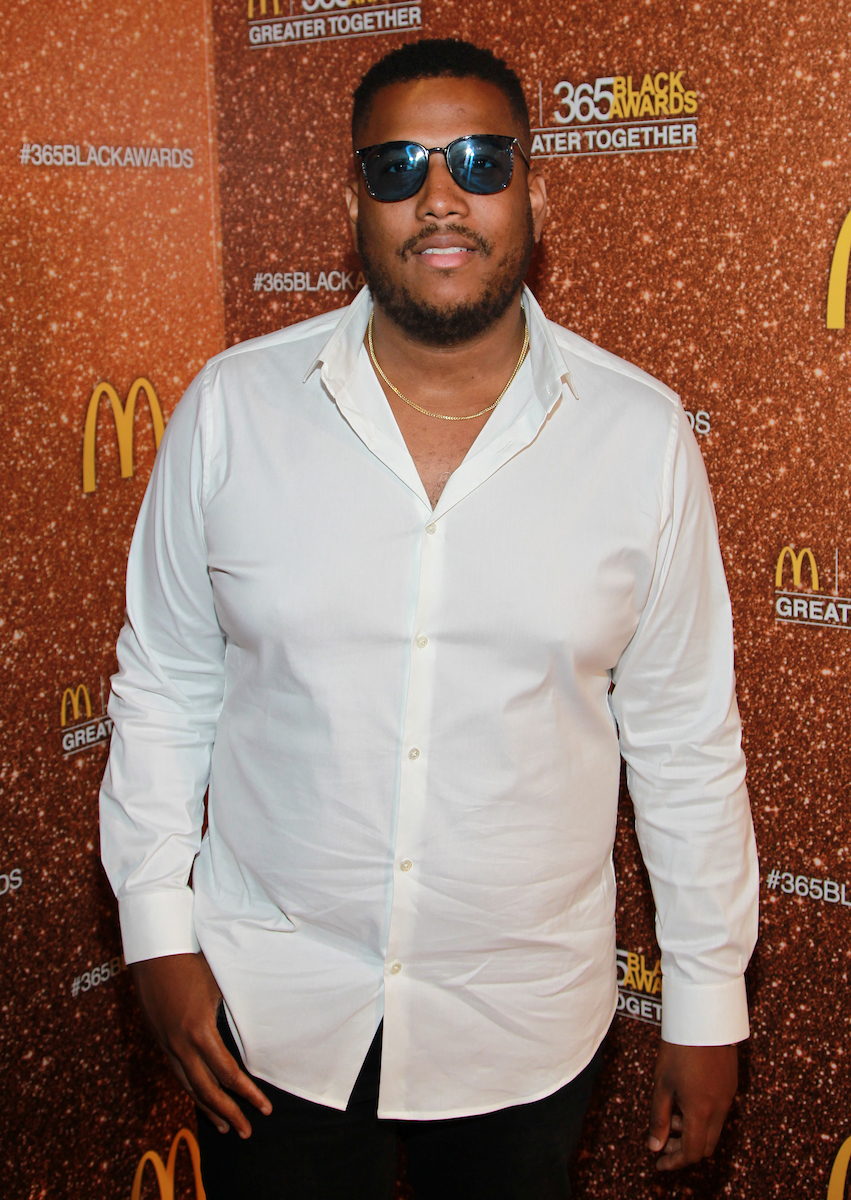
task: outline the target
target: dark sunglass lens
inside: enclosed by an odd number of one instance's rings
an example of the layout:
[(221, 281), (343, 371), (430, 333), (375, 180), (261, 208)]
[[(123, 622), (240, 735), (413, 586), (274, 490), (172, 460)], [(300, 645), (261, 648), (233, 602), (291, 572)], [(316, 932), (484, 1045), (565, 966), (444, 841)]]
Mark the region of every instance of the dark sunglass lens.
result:
[(422, 146), (413, 143), (391, 142), (376, 147), (366, 158), (364, 169), (369, 191), (375, 198), (385, 201), (396, 201), (408, 198), (416, 193), (422, 185), (428, 170), (428, 157)]
[(505, 188), (511, 180), (513, 164), (511, 150), (512, 138), (475, 136), (458, 140), (450, 149), (448, 166), (453, 177), (462, 188), (474, 194), (493, 194)]

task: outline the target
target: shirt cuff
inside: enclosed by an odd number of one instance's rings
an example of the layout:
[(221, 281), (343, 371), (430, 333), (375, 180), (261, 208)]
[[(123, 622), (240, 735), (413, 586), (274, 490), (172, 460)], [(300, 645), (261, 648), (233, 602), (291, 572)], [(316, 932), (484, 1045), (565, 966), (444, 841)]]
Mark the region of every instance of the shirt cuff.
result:
[(699, 984), (664, 978), (662, 986), (662, 1039), (673, 1044), (698, 1046), (727, 1045), (745, 1040), (749, 1035), (748, 1004), (744, 976), (715, 984)]
[(129, 964), (147, 959), (183, 953), (199, 953), (200, 947), (194, 928), (194, 894), (190, 887), (173, 888), (156, 892), (133, 894), (119, 899), (119, 916), (125, 961)]

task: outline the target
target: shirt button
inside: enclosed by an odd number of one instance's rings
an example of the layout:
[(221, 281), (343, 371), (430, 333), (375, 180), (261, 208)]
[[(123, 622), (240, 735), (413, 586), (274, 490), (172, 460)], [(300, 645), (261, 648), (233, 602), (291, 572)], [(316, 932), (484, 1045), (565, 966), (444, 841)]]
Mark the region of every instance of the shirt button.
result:
[(426, 526), (426, 532), (430, 534), (436, 533), (437, 527), (435, 523), (431, 523)]
[(402, 969), (402, 964), (398, 961), (396, 961), (391, 965), (390, 970), (391, 974), (396, 975), (400, 973)]
[(408, 872), (412, 867), (412, 861), (408, 859), (404, 859), (400, 864), (400, 869), (404, 872)]
[(429, 640), (427, 636), (421, 635), (417, 640), (416, 645), (417, 643), (418, 648), (423, 649), (428, 645)]
[(420, 755), (419, 749), (415, 747), (409, 751), (409, 759), (414, 760), (418, 759)]

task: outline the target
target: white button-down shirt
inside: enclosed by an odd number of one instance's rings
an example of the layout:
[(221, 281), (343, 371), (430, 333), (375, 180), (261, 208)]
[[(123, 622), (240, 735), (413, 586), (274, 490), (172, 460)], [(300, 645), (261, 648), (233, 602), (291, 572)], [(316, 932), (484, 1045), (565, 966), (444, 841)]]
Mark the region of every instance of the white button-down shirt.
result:
[[(169, 421), (140, 514), (128, 564), (127, 611), (109, 709), (115, 728), (102, 793), (102, 855), (117, 895), (127, 961), (203, 948), (225, 997), (229, 1017), (249, 1071), (299, 1096), (343, 1109), (377, 1026), (384, 1019), (379, 1115), (434, 1119), (488, 1111), (550, 1095), (591, 1061), (616, 1005), (613, 846), (621, 753), (627, 762), (639, 837), (654, 890), (663, 967), (663, 1037), (680, 1043), (729, 1043), (748, 1034), (743, 972), (755, 940), (757, 870), (734, 691), (731, 615), (705, 470), (679, 401), (663, 384), (547, 320), (527, 290), (530, 355), (433, 509), (362, 344), (372, 298), (364, 290), (350, 307), (234, 347), (212, 360), (194, 381)], [(208, 783), (208, 829), (201, 834)]]

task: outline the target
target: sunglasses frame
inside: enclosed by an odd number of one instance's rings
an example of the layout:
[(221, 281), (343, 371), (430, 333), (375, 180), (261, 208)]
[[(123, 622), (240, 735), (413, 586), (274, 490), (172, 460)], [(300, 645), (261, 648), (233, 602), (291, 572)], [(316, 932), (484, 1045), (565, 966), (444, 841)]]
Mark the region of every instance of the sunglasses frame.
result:
[[(444, 147), (435, 147), (429, 148), (412, 140), (398, 140), (375, 144), (354, 151), (360, 162), (368, 195), (382, 203), (397, 203), (415, 196), (422, 188), (428, 176), (428, 165), (419, 186), (409, 195), (393, 199), (384, 199), (373, 192), (366, 171), (366, 159), (369, 154), (384, 147), (393, 145), (417, 147), (426, 154), (429, 162), (432, 154), (439, 153), (443, 155), (450, 175), (455, 183), (469, 195), (495, 195), (509, 186), (513, 177), (514, 167), (514, 150), (515, 146), (529, 169), (532, 165), (516, 137), (509, 138), (508, 135), (482, 134), (462, 135), (454, 139)], [(504, 140), (510, 144), (502, 148), (507, 150), (511, 159), (511, 169), (507, 181), (492, 192), (473, 192), (455, 177), (450, 162), (449, 153), (456, 144), (476, 138), (487, 138)]]

